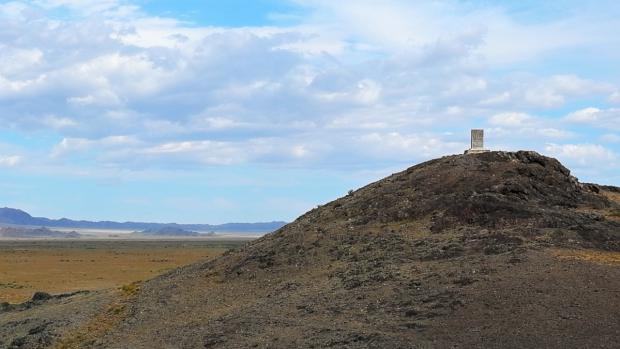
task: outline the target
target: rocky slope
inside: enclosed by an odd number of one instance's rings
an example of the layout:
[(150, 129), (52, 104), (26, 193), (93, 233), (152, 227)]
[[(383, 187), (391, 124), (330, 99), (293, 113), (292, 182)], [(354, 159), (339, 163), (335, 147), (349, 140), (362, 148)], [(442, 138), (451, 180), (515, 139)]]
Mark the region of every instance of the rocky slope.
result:
[(127, 348), (386, 348), (558, 347), (569, 348), (597, 347), (612, 348), (620, 341), (620, 252), (620, 192), (618, 188), (579, 183), (558, 161), (532, 152), (493, 152), (481, 154), (450, 156), (423, 163), (369, 185), (350, 194), (311, 211), (281, 229), (212, 261), (184, 267), (142, 284), (111, 326), (84, 341), (74, 333), (68, 333), (56, 344), (61, 347)]

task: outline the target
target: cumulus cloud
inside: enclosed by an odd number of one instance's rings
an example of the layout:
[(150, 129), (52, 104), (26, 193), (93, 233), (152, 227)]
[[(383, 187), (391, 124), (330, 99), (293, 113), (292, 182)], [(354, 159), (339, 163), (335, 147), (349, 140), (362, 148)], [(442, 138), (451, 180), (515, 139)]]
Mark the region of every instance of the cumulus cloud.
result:
[(443, 154), (450, 154), (459, 153), (468, 147), (466, 143), (455, 142), (440, 136), (431, 134), (403, 134), (399, 132), (386, 132), (384, 133), (374, 132), (361, 135), (357, 143), (365, 148), (371, 148), (370, 153), (378, 158), (405, 161), (412, 159), (427, 158), (437, 157)]
[(608, 143), (620, 143), (620, 135), (614, 134), (605, 134), (601, 136), (601, 140)]
[(617, 174), (620, 167), (617, 153), (611, 149), (599, 144), (589, 143), (577, 143), (573, 144), (547, 144), (544, 149), (547, 155), (555, 157), (561, 161), (566, 166), (572, 170), (572, 172), (586, 181), (594, 181), (598, 183), (614, 183), (618, 178)]
[(565, 118), (569, 121), (576, 122), (594, 122), (598, 120), (601, 110), (593, 107), (582, 109), (571, 113)]
[(55, 145), (51, 153), (51, 158), (68, 162), (95, 161), (107, 168), (121, 168), (142, 169), (156, 167), (169, 169), (188, 168), (194, 168), (198, 166), (216, 166), (241, 164), (249, 162), (267, 164), (276, 164), (283, 163), (294, 164), (300, 161), (314, 161), (319, 160), (316, 155), (325, 152), (328, 146), (311, 140), (268, 138), (255, 138), (247, 140), (225, 141), (204, 140), (176, 141), (165, 142), (153, 140), (148, 141), (140, 140), (132, 136), (109, 136), (98, 139), (76, 138), (65, 138)]
[(617, 155), (609, 149), (597, 144), (548, 144), (545, 148), (546, 152), (568, 163), (575, 163), (581, 165), (592, 165), (603, 162), (609, 165), (610, 162), (615, 162), (617, 158)]
[(517, 112), (505, 112), (507, 113), (502, 113), (494, 115), (490, 118), (489, 123), (493, 125), (506, 126), (522, 126), (528, 122), (532, 120), (532, 117), (525, 113)]
[[(470, 37), (477, 37), (477, 44), (472, 47), (480, 58), (493, 65), (502, 65), (535, 59), (555, 51), (580, 47), (585, 47), (602, 42), (617, 42), (617, 38), (608, 32), (618, 10), (598, 14), (597, 22), (593, 22), (592, 14), (589, 7), (572, 2), (574, 8), (579, 7), (582, 12), (580, 16), (573, 13), (565, 13), (559, 19), (544, 21), (521, 21), (511, 15), (510, 4), (491, 6), (485, 3), (449, 1), (423, 2), (398, 1), (394, 0), (384, 1), (379, 5), (375, 1), (367, 0), (355, 1), (354, 5), (349, 1), (295, 0), (314, 12), (305, 19), (308, 25), (327, 27), (350, 39), (360, 39), (369, 44), (371, 49), (404, 50), (440, 43), (437, 38), (453, 37), (468, 32)], [(557, 7), (551, 6), (550, 11), (558, 12)], [(544, 5), (536, 8), (540, 12)]]
[(192, 141), (174, 142), (161, 144), (144, 149), (140, 152), (147, 156), (160, 157), (170, 157), (175, 162), (182, 159), (195, 161), (206, 164), (219, 165), (238, 163), (244, 160), (244, 154), (241, 149), (233, 144), (226, 142), (219, 142), (206, 140), (204, 141)]
[[(308, 13), (291, 26), (221, 28), (148, 15), (129, 1), (113, 0), (90, 1), (40, 0), (0, 4), (3, 22), (0, 67), (0, 102), (2, 127), (24, 133), (51, 132), (61, 140), (48, 152), (52, 161), (145, 168), (152, 166), (221, 166), (245, 163), (320, 166), (382, 159), (415, 161), (444, 154), (461, 152), (467, 146), (467, 129), (477, 122), (512, 141), (535, 133), (544, 142), (573, 137), (574, 132), (544, 117), (538, 111), (562, 107), (569, 101), (605, 95), (612, 102), (618, 88), (612, 84), (572, 73), (546, 75), (520, 71), (525, 63), (552, 53), (592, 46), (591, 33), (608, 43), (618, 39), (604, 31), (606, 19), (595, 22), (573, 15), (536, 22), (520, 22), (502, 7), (468, 6), (452, 1), (422, 3), (391, 0), (378, 4), (374, 1), (340, 2), (317, 0), (294, 1)], [(565, 117), (568, 123), (592, 122), (609, 129), (618, 129), (616, 110), (600, 108)], [(52, 14), (58, 8), (69, 12), (60, 19)], [(443, 131), (454, 132), (463, 136), (446, 136)]]
[(481, 101), (480, 104), (484, 106), (524, 107), (549, 109), (563, 106), (568, 101), (600, 95), (605, 95), (614, 89), (614, 85), (610, 83), (581, 78), (575, 75), (555, 75), (548, 77), (533, 76), (528, 74), (520, 75), (507, 78), (506, 81), (495, 83), (495, 89), (504, 90)]
[(0, 166), (3, 167), (13, 167), (19, 164), (21, 160), (21, 156), (15, 155), (10, 155), (6, 156), (4, 155), (0, 155)]
[(534, 135), (543, 140), (554, 140), (570, 138), (576, 136), (573, 132), (564, 129), (558, 128), (557, 120), (535, 116), (521, 112), (505, 112), (493, 115), (487, 120), (491, 127), (489, 131), (494, 137), (523, 143), (522, 141), (528, 139), (530, 146), (534, 145), (531, 138)]
[(615, 108), (601, 109), (593, 107), (583, 108), (567, 115), (565, 118), (569, 122), (585, 124), (595, 127), (613, 130), (620, 130), (620, 109)]
[(64, 138), (57, 144), (53, 148), (50, 153), (51, 160), (60, 161), (64, 163), (80, 163), (84, 162), (91, 163), (94, 161), (105, 167), (133, 167), (137, 159), (135, 151), (136, 148), (142, 146), (142, 142), (132, 136), (119, 135), (121, 136), (110, 136), (98, 139), (78, 138)]
[(82, 16), (103, 16), (117, 17), (123, 15), (127, 15), (135, 12), (138, 8), (137, 6), (128, 4), (126, 1), (120, 0), (31, 0), (30, 2), (45, 9), (64, 8), (73, 11)]

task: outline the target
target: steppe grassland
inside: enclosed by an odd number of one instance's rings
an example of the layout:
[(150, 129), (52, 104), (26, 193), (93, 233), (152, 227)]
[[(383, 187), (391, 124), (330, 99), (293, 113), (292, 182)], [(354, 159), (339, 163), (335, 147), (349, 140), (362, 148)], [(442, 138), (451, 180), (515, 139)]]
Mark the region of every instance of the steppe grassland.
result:
[(54, 294), (85, 290), (93, 290), (123, 286), (137, 281), (146, 280), (174, 268), (204, 259), (214, 258), (229, 249), (244, 243), (244, 240), (220, 241), (207, 240), (131, 241), (49, 240), (45, 241), (0, 241), (0, 302), (18, 303), (27, 300), (38, 290)]

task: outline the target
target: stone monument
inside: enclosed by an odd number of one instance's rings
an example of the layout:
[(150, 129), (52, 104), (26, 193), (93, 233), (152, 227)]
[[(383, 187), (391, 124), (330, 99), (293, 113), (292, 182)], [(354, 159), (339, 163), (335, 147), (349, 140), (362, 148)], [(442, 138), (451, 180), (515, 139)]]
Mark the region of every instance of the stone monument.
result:
[(484, 130), (482, 129), (472, 129), (471, 132), (471, 144), (470, 149), (464, 151), (465, 154), (472, 154), (488, 152), (490, 151), (486, 149), (484, 149)]

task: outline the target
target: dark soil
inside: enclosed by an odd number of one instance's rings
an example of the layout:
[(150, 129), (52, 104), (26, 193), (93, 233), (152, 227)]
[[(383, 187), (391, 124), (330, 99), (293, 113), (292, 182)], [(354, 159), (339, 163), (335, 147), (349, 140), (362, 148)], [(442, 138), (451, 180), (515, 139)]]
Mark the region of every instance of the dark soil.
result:
[[(615, 348), (620, 341), (620, 264), (615, 261), (620, 249), (620, 223), (612, 216), (620, 207), (611, 194), (618, 188), (579, 183), (558, 161), (532, 152), (493, 152), (480, 154), (451, 156), (426, 162), (355, 191), (349, 195), (311, 211), (276, 232), (231, 251), (215, 260), (184, 267), (144, 283), (126, 308), (122, 318), (95, 339), (78, 345), (82, 347), (107, 348), (512, 348), (539, 347), (578, 348)], [(558, 258), (559, 252), (596, 258)]]

